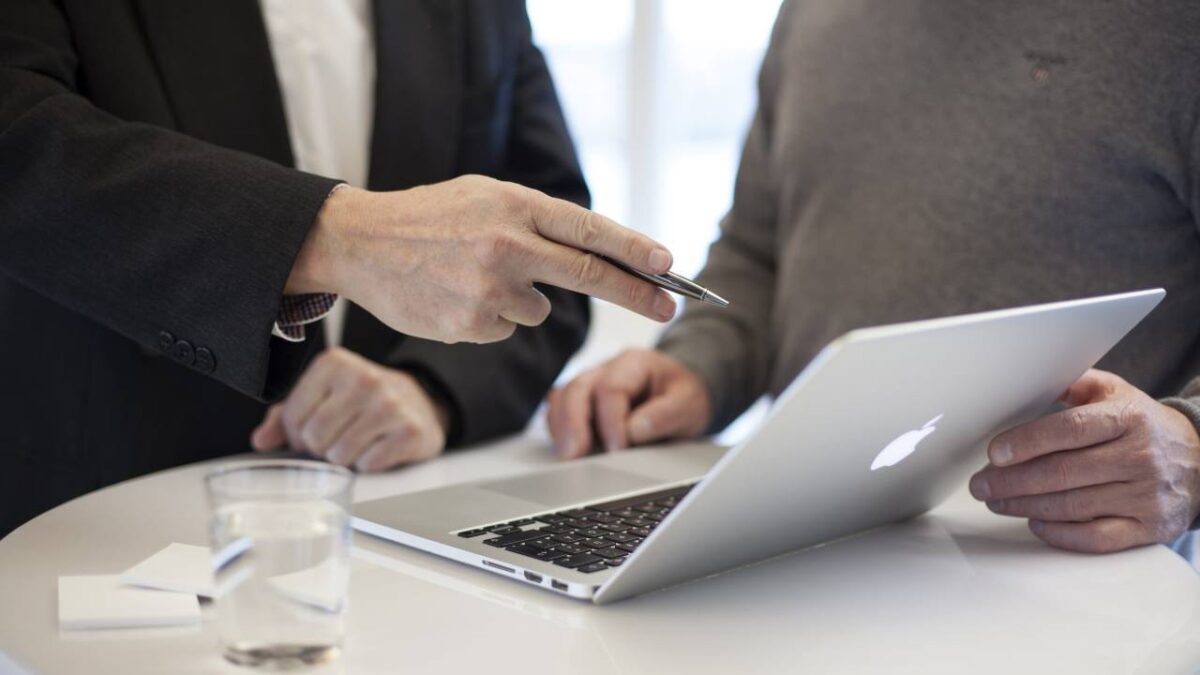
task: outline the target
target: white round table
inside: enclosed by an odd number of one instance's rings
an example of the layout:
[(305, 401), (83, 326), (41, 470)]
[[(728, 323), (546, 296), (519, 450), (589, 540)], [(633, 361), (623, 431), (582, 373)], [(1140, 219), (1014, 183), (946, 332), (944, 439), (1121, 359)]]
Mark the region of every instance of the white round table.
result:
[[(578, 602), (382, 540), (356, 534), (346, 650), (338, 661), (308, 673), (799, 673), (1192, 673), (1200, 666), (1200, 579), (1182, 559), (1160, 545), (1107, 556), (1077, 555), (1049, 549), (1031, 537), (1021, 521), (997, 517), (961, 492), (926, 517), (603, 608)], [(154, 474), (97, 491), (43, 514), (0, 541), (0, 671), (43, 673), (248, 673), (220, 658), (209, 617), (197, 627), (59, 632), (56, 614), (56, 579), (58, 575), (118, 573), (172, 542), (206, 545), (206, 505), (200, 478), (211, 466), (203, 463)], [(459, 481), (515, 473), (555, 462), (537, 433), (484, 448), (454, 453), (425, 465), (359, 478), (357, 501)]]

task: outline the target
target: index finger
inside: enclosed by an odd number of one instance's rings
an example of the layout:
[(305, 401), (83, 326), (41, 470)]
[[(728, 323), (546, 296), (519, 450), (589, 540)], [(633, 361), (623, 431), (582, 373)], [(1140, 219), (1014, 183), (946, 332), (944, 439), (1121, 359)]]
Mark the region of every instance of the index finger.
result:
[(1043, 417), (1001, 433), (993, 438), (988, 448), (989, 461), (996, 466), (1006, 466), (1020, 463), (1055, 452), (1084, 448), (1113, 440), (1124, 435), (1127, 428), (1123, 413), (1128, 404), (1120, 401), (1105, 401), (1069, 409)]
[(647, 236), (620, 225), (614, 221), (570, 202), (541, 195), (539, 199), (535, 199), (531, 212), (533, 226), (540, 235), (565, 246), (606, 256), (650, 274), (663, 274), (671, 268), (672, 255), (665, 247)]
[(665, 291), (620, 269), (597, 256), (549, 241), (539, 240), (530, 254), (521, 261), (532, 281), (545, 283), (592, 296), (621, 306), (658, 321), (667, 321), (675, 315), (676, 303)]

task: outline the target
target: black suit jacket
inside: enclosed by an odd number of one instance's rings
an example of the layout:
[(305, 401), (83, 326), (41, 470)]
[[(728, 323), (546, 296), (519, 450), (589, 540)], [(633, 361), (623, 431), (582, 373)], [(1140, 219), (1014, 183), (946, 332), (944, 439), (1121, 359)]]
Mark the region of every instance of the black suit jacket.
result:
[[(73, 496), (141, 473), (248, 449), (248, 434), (264, 413), (264, 402), (283, 395), (322, 342), (318, 328), (298, 347), (269, 336), (292, 261), (335, 179), (296, 172), (262, 16), (256, 0), (5, 0), (0, 3), (0, 457), (0, 533)], [(523, 2), (483, 0), (376, 0), (377, 98), (369, 186), (378, 190), (400, 189), (469, 173), (493, 174), (585, 205), (589, 199), (545, 63), (533, 44)], [(455, 419), (454, 443), (469, 443), (520, 429), (587, 330), (587, 300), (574, 294), (548, 290), (554, 306), (549, 322), (500, 344), (451, 346), (399, 335), (352, 306), (344, 333), (346, 347), (391, 366), (413, 369), (450, 399)]]

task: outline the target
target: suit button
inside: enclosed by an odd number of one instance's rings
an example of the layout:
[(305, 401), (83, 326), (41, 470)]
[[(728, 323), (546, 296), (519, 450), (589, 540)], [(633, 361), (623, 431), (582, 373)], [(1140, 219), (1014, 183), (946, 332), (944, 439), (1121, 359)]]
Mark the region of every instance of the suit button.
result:
[(179, 340), (174, 345), (172, 353), (172, 357), (176, 360), (186, 365), (192, 365), (195, 359), (195, 355), (193, 347), (190, 343), (184, 340)]
[(175, 337), (169, 332), (163, 331), (158, 334), (158, 346), (162, 353), (167, 354), (171, 354), (175, 343)]
[(215, 359), (211, 351), (205, 348), (197, 348), (195, 351), (195, 367), (202, 372), (207, 373), (212, 373), (215, 369)]

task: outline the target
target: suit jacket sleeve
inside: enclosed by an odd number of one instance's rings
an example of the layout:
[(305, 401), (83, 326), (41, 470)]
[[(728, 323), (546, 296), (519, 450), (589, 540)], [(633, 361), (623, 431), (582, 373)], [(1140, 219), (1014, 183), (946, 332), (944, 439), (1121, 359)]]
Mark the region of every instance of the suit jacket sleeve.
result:
[(69, 25), (52, 0), (4, 0), (0, 14), (0, 272), (43, 295), (126, 336), (148, 349), (173, 351), (165, 333), (214, 355), (193, 365), (243, 393), (260, 398), (276, 395), (298, 373), (302, 356), (297, 348), (271, 342), (271, 330), (292, 263), (319, 208), (336, 181), (301, 173), (247, 154), (225, 149), (159, 127), (122, 120), (99, 109), (79, 93)]
[[(410, 337), (403, 339), (389, 357), (389, 365), (417, 372), (428, 388), (430, 384), (451, 407), (452, 426), (448, 445), (472, 444), (523, 429), (564, 365), (585, 339), (589, 317), (588, 300), (584, 296), (554, 288), (539, 288), (552, 302), (552, 312), (544, 324), (535, 328), (519, 327), (510, 340), (486, 345), (462, 344), (449, 345)], [(589, 196), (544, 58), (531, 40), (528, 18), (522, 14), (522, 45), (515, 85), (508, 151), (499, 177), (587, 206)]]
[[(769, 332), (776, 285), (776, 238), (779, 196), (778, 173), (771, 165), (776, 126), (774, 110), (779, 78), (779, 57), (786, 36), (780, 34), (787, 21), (779, 18), (761, 69), (759, 81), (759, 105), (743, 148), (731, 209), (721, 223), (721, 234), (710, 248), (707, 263), (696, 281), (727, 298), (731, 304), (723, 309), (689, 300), (682, 315), (663, 336), (659, 348), (700, 375), (709, 390), (715, 414), (709, 432), (716, 432), (730, 423), (765, 391), (772, 363)], [(788, 10), (786, 2), (780, 14)]]

